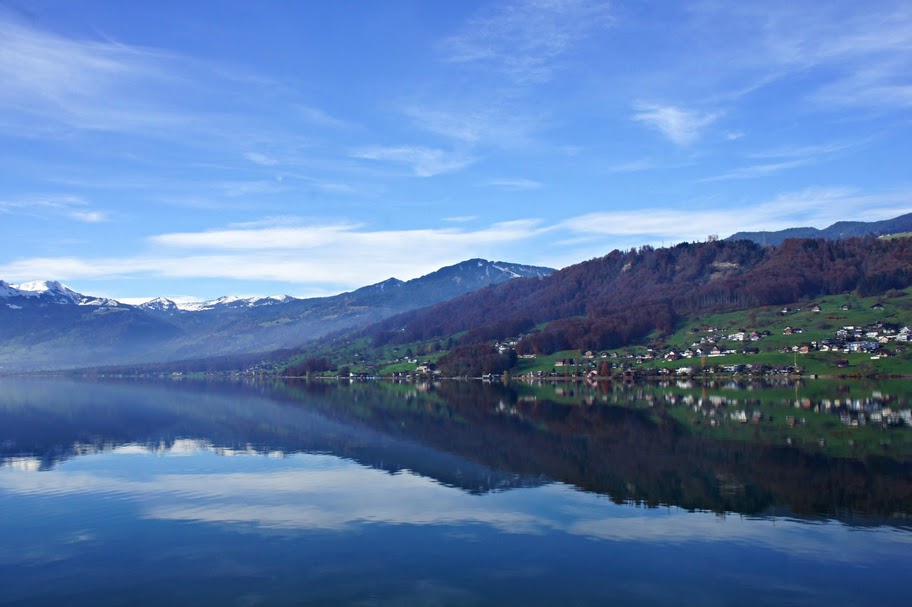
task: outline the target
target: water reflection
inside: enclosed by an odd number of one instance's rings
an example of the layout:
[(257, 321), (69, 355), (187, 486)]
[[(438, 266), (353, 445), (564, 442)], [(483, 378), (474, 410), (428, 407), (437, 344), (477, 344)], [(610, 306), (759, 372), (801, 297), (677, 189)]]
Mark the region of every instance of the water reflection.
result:
[(905, 517), (910, 509), (910, 463), (897, 455), (834, 456), (815, 443), (787, 446), (731, 435), (713, 436), (677, 413), (694, 409), (664, 399), (661, 386), (595, 391), (618, 401), (587, 404), (564, 386), (495, 385), (469, 382), (428, 385), (305, 383), (88, 383), (35, 380), (0, 381), (0, 584), (3, 604), (451, 605), (756, 604), (847, 605), (864, 603), (903, 604), (912, 536)]
[[(0, 398), (0, 463), (18, 470), (46, 470), (69, 458), (131, 446), (150, 452), (205, 448), (217, 454), (262, 453), (278, 457), (300, 452), (333, 454), (388, 473), (408, 471), (467, 492), (479, 494), (557, 481), (625, 503), (758, 515), (782, 513), (829, 517), (861, 524), (866, 519), (904, 524), (912, 508), (912, 456), (905, 450), (912, 432), (907, 426), (846, 428), (827, 409), (828, 389), (863, 402), (868, 389), (894, 411), (902, 411), (907, 397), (860, 385), (820, 384), (815, 406), (805, 407), (806, 394), (793, 401), (795, 387), (723, 387), (667, 385), (589, 387), (571, 385), (486, 384), (478, 382), (446, 382), (434, 385), (372, 383), (294, 382), (265, 385), (191, 382), (165, 383), (76, 383), (61, 381), (7, 380)], [(836, 440), (822, 446), (815, 436), (824, 432), (848, 432), (855, 439), (841, 438), (847, 452), (830, 453)], [(730, 412), (744, 410), (752, 411), (750, 423), (733, 423)], [(728, 418), (716, 427), (705, 419)], [(789, 417), (804, 419), (804, 424), (790, 424)], [(874, 448), (861, 452), (866, 439)]]

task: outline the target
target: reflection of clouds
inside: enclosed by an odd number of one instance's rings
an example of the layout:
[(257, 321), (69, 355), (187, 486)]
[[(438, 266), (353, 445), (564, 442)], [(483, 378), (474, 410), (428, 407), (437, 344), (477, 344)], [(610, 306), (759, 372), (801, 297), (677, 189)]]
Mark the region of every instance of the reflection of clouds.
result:
[(36, 472), (40, 470), (42, 463), (40, 459), (33, 457), (11, 457), (0, 461), (0, 468), (4, 468), (24, 472)]
[(673, 543), (682, 543), (695, 541), (744, 543), (807, 558), (824, 557), (828, 560), (850, 563), (858, 560), (858, 554), (848, 547), (888, 554), (906, 552), (912, 542), (912, 535), (904, 531), (881, 529), (859, 531), (836, 522), (811, 524), (792, 520), (747, 518), (731, 515), (721, 518), (708, 513), (695, 514), (677, 510), (663, 517), (611, 518), (590, 518), (571, 522), (567, 529), (568, 533), (604, 540)]
[(56, 497), (95, 495), (136, 501), (144, 518), (252, 526), (285, 530), (341, 531), (363, 524), (410, 525), (416, 526), (480, 524), (508, 533), (527, 534), (561, 532), (603, 541), (667, 544), (694, 542), (742, 543), (812, 559), (848, 562), (871, 556), (904, 558), (912, 542), (912, 533), (890, 528), (858, 529), (833, 522), (814, 524), (786, 519), (755, 519), (733, 515), (721, 518), (710, 513), (693, 513), (673, 508), (653, 510), (617, 505), (599, 496), (580, 492), (561, 484), (475, 496), (406, 471), (392, 474), (328, 455), (295, 455), (273, 464), (262, 455), (255, 460), (263, 470), (248, 470), (253, 458), (218, 459), (218, 468), (230, 467), (228, 472), (199, 472), (211, 468), (210, 444), (178, 444), (179, 458), (156, 458), (156, 469), (164, 468), (164, 474), (143, 474), (150, 459), (141, 457), (129, 467), (134, 476), (122, 476), (123, 457), (160, 452), (130, 446), (110, 454), (81, 457), (78, 471), (66, 465), (55, 471), (36, 473), (10, 467), (0, 471), (0, 491), (21, 495)]

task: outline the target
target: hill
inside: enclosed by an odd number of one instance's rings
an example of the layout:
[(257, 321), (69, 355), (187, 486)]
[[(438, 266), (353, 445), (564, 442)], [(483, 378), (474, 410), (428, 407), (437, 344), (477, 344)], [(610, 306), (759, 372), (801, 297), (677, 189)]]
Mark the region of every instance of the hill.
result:
[(902, 233), (912, 231), (912, 212), (892, 219), (874, 222), (848, 221), (837, 222), (822, 230), (811, 227), (797, 227), (776, 231), (738, 232), (725, 240), (749, 240), (759, 244), (777, 246), (789, 238), (821, 238), (831, 240), (872, 235), (878, 236)]
[(162, 297), (137, 307), (111, 300), (82, 295), (55, 282), (39, 282), (13, 286), (0, 281), (0, 322), (5, 329), (0, 337), (0, 371), (23, 371), (141, 363), (240, 355), (296, 347), (333, 331), (364, 326), (398, 313), (432, 304), (488, 286), (526, 276), (541, 277), (554, 271), (548, 268), (472, 259), (406, 282), (394, 278), (336, 296), (306, 299), (288, 297), (243, 299), (223, 298), (184, 309)]
[[(912, 240), (867, 237), (833, 241), (817, 239), (788, 240), (775, 249), (744, 240), (683, 244), (668, 248), (615, 251), (603, 257), (569, 267), (542, 279), (511, 281), (426, 308), (397, 315), (343, 338), (323, 342), (320, 350), (310, 351), (331, 360), (344, 361), (356, 350), (361, 354), (368, 348), (377, 361), (392, 352), (424, 346), (424, 351), (447, 350), (446, 356), (437, 355), (442, 371), (456, 375), (498, 371), (514, 366), (516, 356), (546, 356), (565, 351), (609, 350), (672, 336), (697, 316), (783, 305), (850, 292), (859, 298), (899, 291), (912, 285)], [(506, 359), (490, 346), (496, 342), (511, 342), (514, 359)]]

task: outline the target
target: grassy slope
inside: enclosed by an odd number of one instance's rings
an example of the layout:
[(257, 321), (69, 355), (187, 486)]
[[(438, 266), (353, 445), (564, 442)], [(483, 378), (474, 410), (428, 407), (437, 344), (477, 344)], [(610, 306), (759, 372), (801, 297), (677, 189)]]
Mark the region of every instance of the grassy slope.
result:
[[(653, 336), (650, 343), (634, 344), (614, 351), (619, 357), (606, 360), (642, 369), (665, 368), (674, 369), (685, 366), (701, 367), (703, 359), (693, 358), (669, 362), (659, 359), (638, 364), (626, 356), (646, 353), (648, 347), (655, 347), (661, 351), (671, 348), (682, 350), (709, 334), (703, 328), (714, 327), (726, 334), (742, 329), (759, 332), (769, 331), (770, 335), (756, 342), (721, 342), (720, 346), (740, 350), (747, 346), (759, 348), (761, 354), (747, 355), (740, 354), (706, 358), (706, 365), (761, 364), (784, 366), (798, 364), (803, 374), (831, 375), (860, 374), (874, 370), (883, 374), (912, 374), (912, 341), (907, 345), (891, 343), (886, 347), (891, 350), (906, 350), (891, 358), (872, 360), (869, 354), (813, 351), (807, 354), (781, 353), (783, 348), (834, 337), (836, 330), (847, 325), (864, 326), (877, 322), (893, 323), (902, 326), (912, 325), (912, 287), (893, 297), (881, 296), (862, 298), (852, 294), (833, 296), (789, 305), (790, 313), (781, 314), (782, 306), (770, 306), (725, 313), (694, 316), (681, 321), (676, 332), (666, 336)], [(420, 362), (435, 361), (445, 353), (446, 339), (373, 349), (366, 338), (326, 348), (321, 354), (329, 357), (337, 366), (348, 366), (353, 371), (385, 375), (395, 372), (411, 372), (419, 364), (406, 362), (403, 357), (409, 349)], [(571, 350), (519, 361), (513, 373), (556, 372), (560, 375), (571, 373), (575, 368), (557, 367), (556, 362), (565, 358), (581, 359), (579, 351)], [(800, 327), (803, 333), (784, 336), (785, 327)], [(836, 368), (838, 359), (849, 359), (849, 368)], [(820, 313), (810, 310), (815, 303), (821, 307)], [(883, 310), (871, 309), (875, 303), (883, 304)], [(290, 362), (296, 363), (308, 356), (304, 355)], [(597, 366), (603, 359), (595, 358), (593, 362)], [(422, 347), (428, 353), (417, 355)], [(454, 342), (462, 335), (453, 335)]]

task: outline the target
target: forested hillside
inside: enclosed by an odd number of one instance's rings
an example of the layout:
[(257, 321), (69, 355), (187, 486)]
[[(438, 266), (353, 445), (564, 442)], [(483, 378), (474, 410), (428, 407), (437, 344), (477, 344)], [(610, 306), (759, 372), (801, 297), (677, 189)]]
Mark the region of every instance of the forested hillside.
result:
[(455, 346), (465, 346), (526, 333), (515, 349), (520, 353), (548, 353), (568, 349), (608, 349), (632, 343), (654, 332), (669, 333), (682, 318), (692, 314), (789, 303), (808, 298), (854, 291), (864, 296), (907, 287), (912, 283), (912, 239), (883, 240), (867, 237), (847, 240), (799, 239), (788, 240), (778, 247), (765, 247), (750, 241), (713, 241), (702, 243), (685, 243), (669, 248), (620, 251), (567, 268), (545, 278), (515, 280), (424, 309), (392, 317), (361, 334), (371, 337), (375, 346), (431, 340), (462, 333)]

